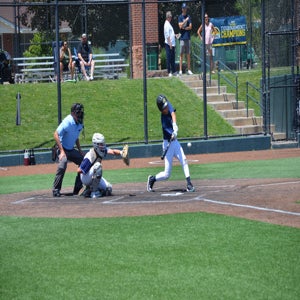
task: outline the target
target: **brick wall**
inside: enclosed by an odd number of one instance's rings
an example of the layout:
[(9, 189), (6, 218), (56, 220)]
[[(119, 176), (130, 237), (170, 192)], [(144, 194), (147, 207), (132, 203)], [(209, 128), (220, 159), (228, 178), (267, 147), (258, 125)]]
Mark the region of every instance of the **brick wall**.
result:
[[(143, 62), (142, 58), (143, 54), (142, 43), (142, 4), (132, 4), (131, 8), (132, 42), (132, 58), (133, 74), (133, 78), (142, 78), (143, 74)], [(145, 5), (146, 27), (146, 44), (154, 43), (158, 43), (158, 3), (150, 3)], [(141, 0), (132, 0), (132, 2), (139, 1)], [(146, 3), (151, 0), (145, 0)], [(150, 1), (153, 2), (153, 0)]]

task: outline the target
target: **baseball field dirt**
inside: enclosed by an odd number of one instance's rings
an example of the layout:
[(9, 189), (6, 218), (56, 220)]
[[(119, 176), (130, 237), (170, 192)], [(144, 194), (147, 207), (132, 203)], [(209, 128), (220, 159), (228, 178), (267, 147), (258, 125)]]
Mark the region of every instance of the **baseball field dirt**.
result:
[[(300, 175), (298, 178), (264, 179), (192, 180), (197, 192), (188, 193), (184, 191), (185, 181), (172, 181), (155, 183), (155, 192), (149, 194), (146, 190), (146, 181), (137, 183), (114, 184), (112, 196), (93, 199), (76, 196), (68, 196), (72, 188), (64, 190), (65, 194), (59, 198), (53, 198), (50, 190), (39, 191), (0, 195), (0, 215), (15, 216), (48, 217), (85, 218), (150, 215), (157, 215), (188, 212), (204, 212), (228, 215), (282, 225), (300, 228)], [(300, 149), (278, 149), (276, 150), (254, 151), (193, 155), (187, 155), (190, 164), (205, 164), (215, 162), (224, 162), (274, 159), (300, 156)], [(0, 176), (7, 176), (55, 173), (57, 164), (9, 167), (0, 169)], [(159, 164), (163, 169), (163, 163), (159, 157), (140, 159), (132, 159), (130, 168), (144, 168)], [(107, 160), (103, 162), (104, 169), (116, 169), (127, 168), (120, 160)], [(67, 172), (72, 172), (76, 171), (76, 166), (70, 162)]]

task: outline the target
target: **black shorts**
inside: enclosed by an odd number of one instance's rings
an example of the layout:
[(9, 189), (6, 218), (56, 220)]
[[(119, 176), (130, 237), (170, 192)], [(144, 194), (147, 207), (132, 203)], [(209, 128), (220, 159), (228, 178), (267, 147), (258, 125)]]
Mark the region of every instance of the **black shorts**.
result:
[(68, 64), (63, 64), (63, 71), (69, 71), (69, 64), (67, 63)]

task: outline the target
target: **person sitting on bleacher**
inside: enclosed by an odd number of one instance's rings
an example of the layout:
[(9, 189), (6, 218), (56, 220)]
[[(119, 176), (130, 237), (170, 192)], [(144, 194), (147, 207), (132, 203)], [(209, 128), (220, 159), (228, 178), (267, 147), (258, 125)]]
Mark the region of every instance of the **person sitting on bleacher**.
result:
[(62, 76), (64, 71), (70, 71), (71, 75), (71, 79), (73, 80), (74, 76), (75, 66), (75, 62), (73, 62), (72, 57), (72, 55), (69, 47), (67, 41), (64, 41), (60, 50), (60, 67), (61, 79), (63, 78)]
[[(91, 47), (88, 43), (87, 36), (86, 34), (82, 34), (82, 36), (80, 44), (78, 45), (77, 52), (78, 57), (80, 64), (82, 74), (84, 75), (87, 81), (92, 80), (93, 80), (93, 78), (95, 63), (93, 60), (92, 48)], [(89, 77), (86, 71), (86, 68), (90, 68), (90, 75)]]
[(14, 83), (14, 80), (12, 76), (12, 72), (10, 62), (11, 57), (10, 56), (8, 52), (1, 50), (1, 47), (0, 49), (0, 84)]

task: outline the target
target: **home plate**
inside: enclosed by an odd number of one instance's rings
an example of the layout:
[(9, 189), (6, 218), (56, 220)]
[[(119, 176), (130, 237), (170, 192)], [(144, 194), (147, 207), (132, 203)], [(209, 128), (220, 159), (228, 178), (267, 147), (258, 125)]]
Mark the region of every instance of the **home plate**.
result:
[(178, 192), (174, 193), (167, 193), (161, 194), (161, 196), (168, 197), (179, 196), (185, 194), (182, 192)]

